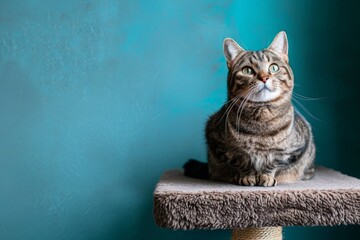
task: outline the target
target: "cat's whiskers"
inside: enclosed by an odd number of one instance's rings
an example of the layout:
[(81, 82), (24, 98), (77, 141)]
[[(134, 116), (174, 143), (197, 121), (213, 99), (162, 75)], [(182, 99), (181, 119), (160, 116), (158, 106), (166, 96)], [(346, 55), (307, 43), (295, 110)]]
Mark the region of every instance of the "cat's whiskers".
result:
[(291, 100), (292, 100), (292, 96), (290, 94), (288, 97), (287, 95), (284, 99), (285, 101), (291, 105), (292, 105), (296, 112), (299, 112), (297, 113), (301, 114), (297, 107), (293, 104)]
[(317, 118), (318, 117), (316, 117), (303, 105), (295, 98), (293, 98), (294, 102), (298, 104), (308, 115), (316, 120), (320, 121), (321, 122), (326, 122), (322, 120)]
[[(248, 93), (243, 100), (238, 108), (236, 115), (236, 131), (239, 132), (240, 127), (240, 123), (241, 115), (247, 101), (249, 100), (250, 96), (256, 92), (256, 86), (252, 86), (254, 87), (251, 87)], [(239, 109), (240, 111), (240, 116), (239, 113)]]
[(224, 117), (227, 113), (233, 104), (234, 105), (241, 97), (242, 96), (237, 96), (224, 103), (225, 106), (226, 104), (230, 103), (229, 105), (222, 116), (218, 122), (218, 124), (222, 122), (220, 121), (222, 121)]
[(295, 98), (291, 98), (295, 96), (294, 95), (290, 95), (287, 97), (285, 97), (285, 100), (293, 106), (297, 112), (301, 115), (301, 113), (297, 107), (293, 104), (292, 104), (292, 100), (294, 100), (294, 102), (300, 106), (308, 115), (316, 120), (322, 122), (326, 122), (324, 121), (320, 119), (319, 119), (312, 114), (308, 109)]
[(241, 97), (240, 95), (237, 99), (232, 105), (229, 111), (227, 112), (225, 120), (225, 136), (227, 133), (227, 129), (228, 123), (227, 125), (228, 121), (228, 117), (232, 109), (241, 98)]
[(326, 97), (321, 97), (317, 98), (309, 97), (299, 94), (298, 94), (294, 92), (293, 91), (293, 96), (298, 99), (303, 100), (309, 100), (313, 101), (326, 99)]
[(231, 102), (235, 100), (235, 99), (239, 97), (237, 96), (233, 98), (224, 103), (223, 105), (227, 105), (226, 104)]
[(328, 97), (310, 97), (303, 95), (297, 93), (293, 91), (285, 91), (285, 93), (291, 93), (293, 97), (298, 99), (301, 100), (309, 100), (314, 101), (326, 99)]

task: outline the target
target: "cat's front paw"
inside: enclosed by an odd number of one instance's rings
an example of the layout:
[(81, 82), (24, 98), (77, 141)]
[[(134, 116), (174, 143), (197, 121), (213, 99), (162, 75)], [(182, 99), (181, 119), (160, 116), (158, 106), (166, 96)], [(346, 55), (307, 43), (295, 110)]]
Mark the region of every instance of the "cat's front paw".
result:
[(256, 176), (254, 175), (247, 175), (249, 176), (240, 177), (238, 181), (238, 184), (244, 186), (255, 186), (256, 184)]
[(277, 180), (272, 176), (265, 174), (258, 174), (257, 177), (257, 185), (260, 186), (269, 187), (276, 186), (277, 184)]

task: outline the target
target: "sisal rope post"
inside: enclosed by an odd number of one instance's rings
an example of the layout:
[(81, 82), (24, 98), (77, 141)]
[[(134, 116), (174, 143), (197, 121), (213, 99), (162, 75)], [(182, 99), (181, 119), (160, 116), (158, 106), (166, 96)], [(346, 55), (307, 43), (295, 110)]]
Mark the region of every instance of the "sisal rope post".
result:
[(282, 240), (282, 227), (263, 227), (259, 228), (248, 228), (240, 229), (240, 228), (232, 230), (232, 240)]

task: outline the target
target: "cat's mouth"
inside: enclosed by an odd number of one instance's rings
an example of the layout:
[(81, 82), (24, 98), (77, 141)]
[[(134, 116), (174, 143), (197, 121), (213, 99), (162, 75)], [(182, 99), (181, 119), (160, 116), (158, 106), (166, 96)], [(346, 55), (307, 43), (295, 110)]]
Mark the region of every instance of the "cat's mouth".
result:
[(261, 86), (261, 89), (256, 93), (260, 94), (258, 93), (264, 93), (268, 91), (271, 92), (273, 92), (273, 90), (269, 88), (269, 87), (264, 84), (262, 88)]
[(254, 102), (265, 102), (270, 101), (278, 97), (279, 95), (279, 93), (276, 88), (271, 88), (273, 87), (272, 85), (264, 84), (262, 85), (258, 85), (258, 89), (256, 91), (254, 95), (252, 95), (249, 99)]

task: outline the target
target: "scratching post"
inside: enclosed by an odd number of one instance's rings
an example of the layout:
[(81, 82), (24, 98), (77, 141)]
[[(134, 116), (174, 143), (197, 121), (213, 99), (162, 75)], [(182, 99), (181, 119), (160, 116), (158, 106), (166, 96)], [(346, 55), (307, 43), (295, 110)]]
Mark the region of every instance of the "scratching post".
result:
[(264, 227), (260, 228), (253, 228), (237, 229), (233, 229), (232, 232), (232, 240), (282, 240), (282, 227)]
[(164, 173), (154, 191), (154, 213), (156, 223), (161, 227), (173, 229), (232, 229), (232, 240), (252, 239), (251, 240), (269, 239), (273, 240), (282, 239), (282, 226), (327, 226), (353, 224), (360, 224), (360, 180), (323, 167), (317, 167), (315, 176), (312, 180), (289, 184), (280, 184), (275, 187), (257, 187), (239, 186), (215, 181), (195, 179), (184, 176), (182, 170), (173, 170)]

